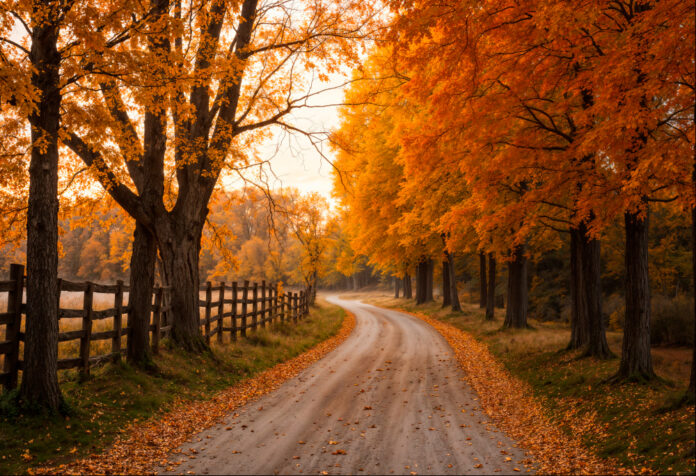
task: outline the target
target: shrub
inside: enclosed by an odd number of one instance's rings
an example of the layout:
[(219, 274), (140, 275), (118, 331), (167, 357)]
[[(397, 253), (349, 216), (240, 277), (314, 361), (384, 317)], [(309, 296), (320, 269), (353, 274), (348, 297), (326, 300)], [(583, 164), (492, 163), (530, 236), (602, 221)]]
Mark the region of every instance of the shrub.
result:
[[(656, 294), (651, 297), (651, 345), (671, 345), (694, 346), (694, 316), (693, 299), (683, 295), (672, 297)], [(619, 331), (623, 330), (625, 315), (625, 304), (622, 296), (615, 294), (604, 300), (603, 313), (608, 320), (610, 330)]]
[(661, 295), (654, 295), (652, 298), (651, 333), (651, 345), (669, 345), (694, 346), (694, 306), (693, 299), (682, 295), (675, 297), (669, 297)]

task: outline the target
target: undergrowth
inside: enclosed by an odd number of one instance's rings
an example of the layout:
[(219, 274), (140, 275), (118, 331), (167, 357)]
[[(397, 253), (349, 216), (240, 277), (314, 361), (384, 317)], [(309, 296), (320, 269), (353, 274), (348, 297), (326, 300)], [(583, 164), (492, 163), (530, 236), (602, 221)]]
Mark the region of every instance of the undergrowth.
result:
[(60, 371), (61, 389), (69, 411), (67, 416), (53, 415), (27, 416), (13, 403), (16, 399), (13, 391), (0, 396), (0, 474), (26, 473), (34, 466), (44, 466), (49, 463), (59, 464), (99, 451), (105, 447), (131, 423), (145, 420), (167, 411), (175, 401), (184, 400), (195, 406), (197, 401), (208, 399), (224, 389), (298, 355), (337, 333), (345, 315), (342, 308), (320, 301), (308, 316), (297, 323), (277, 323), (267, 328), (250, 333), (248, 337), (233, 343), (212, 344), (213, 359), (205, 355), (185, 353), (166, 344), (154, 358), (156, 371), (145, 371), (134, 368), (126, 363), (112, 364), (92, 369), (92, 376), (86, 381), (80, 382), (76, 371)]

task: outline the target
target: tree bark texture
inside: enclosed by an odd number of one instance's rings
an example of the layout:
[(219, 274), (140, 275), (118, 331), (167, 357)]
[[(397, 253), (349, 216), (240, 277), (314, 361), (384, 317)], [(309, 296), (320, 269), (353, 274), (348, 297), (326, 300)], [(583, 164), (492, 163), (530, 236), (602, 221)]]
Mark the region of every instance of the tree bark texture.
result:
[(496, 260), (493, 254), (491, 252), (488, 256), (488, 280), (487, 287), (488, 285), (487, 295), (485, 320), (493, 320), (495, 312), (495, 304), (496, 282)]
[(505, 328), (527, 328), (528, 294), (528, 281), (527, 260), (524, 254), (525, 250), (525, 245), (517, 245), (513, 251), (512, 261), (508, 263), (508, 285), (507, 289), (508, 299), (506, 311), (506, 315), (503, 326)]
[(150, 344), (150, 327), (155, 265), (157, 257), (157, 245), (155, 237), (140, 223), (136, 222), (133, 241), (130, 265), (130, 281), (128, 323), (127, 359), (130, 363), (140, 366), (149, 365), (151, 361)]
[(200, 330), (199, 293), (199, 257), (202, 228), (201, 222), (197, 222), (197, 217), (191, 216), (189, 220), (185, 220), (178, 226), (173, 227), (166, 232), (164, 227), (160, 230), (158, 242), (163, 260), (166, 278), (171, 290), (172, 337), (181, 347), (188, 350), (197, 351), (207, 348)]
[(487, 289), (486, 266), (486, 255), (482, 251), (479, 255), (480, 279), (480, 308), (485, 308), (487, 304)]
[(456, 271), (454, 259), (454, 253), (446, 252), (446, 256), (448, 261), (448, 271), (450, 276), (449, 283), (449, 291), (451, 303), (452, 311), (457, 312), (461, 312), (462, 310), (460, 302), (458, 295), (456, 275)]
[[(692, 272), (692, 291), (695, 298), (696, 298), (696, 206), (692, 206)], [(692, 361), (690, 381), (687, 392), (691, 396), (692, 400), (696, 395), (696, 324), (693, 330), (695, 339), (694, 340), (694, 347), (692, 353)], [(694, 161), (694, 166), (692, 174), (692, 193), (696, 194), (696, 161)], [(694, 309), (695, 325), (696, 323), (696, 299), (694, 299)]]
[(58, 199), (57, 195), (58, 175), (58, 134), (61, 99), (59, 70), (61, 57), (57, 49), (59, 32), (58, 17), (58, 2), (51, 2), (43, 13), (34, 18), (30, 58), (33, 69), (31, 81), (39, 96), (35, 109), (29, 118), (32, 143), (29, 171), (30, 184), (27, 214), (27, 298), (24, 352), (24, 366), (20, 391), (20, 396), (25, 402), (54, 411), (58, 410), (62, 399), (57, 377), (59, 288), (58, 283)]
[(571, 306), (571, 335), (568, 349), (578, 349), (586, 345), (589, 339), (589, 334), (587, 314), (584, 308), (584, 301), (582, 298), (582, 255), (580, 230), (573, 227), (570, 231), (570, 284)]
[(583, 308), (586, 314), (588, 337), (587, 346), (583, 354), (601, 359), (607, 359), (613, 357), (606, 338), (606, 325), (602, 315), (601, 296), (601, 246), (600, 241), (589, 237), (587, 228), (583, 224), (579, 238), (581, 242), (582, 257), (580, 261), (581, 279), (582, 284), (580, 297), (583, 302)]
[(427, 266), (424, 260), (417, 263), (416, 276), (416, 303), (421, 304), (425, 302), (426, 287), (427, 275)]
[(400, 294), (400, 281), (401, 281), (398, 277), (394, 277), (393, 279), (394, 283), (394, 290), (395, 294), (394, 297), (398, 299)]
[(622, 353), (617, 379), (650, 379), (654, 377), (650, 345), (650, 296), (648, 266), (648, 240), (649, 218), (647, 209), (644, 219), (637, 213), (625, 213), (625, 317)]
[(412, 283), (410, 275), (407, 272), (404, 276), (403, 280), (404, 288), (404, 297), (408, 299), (412, 299), (413, 298), (412, 287)]
[(434, 283), (434, 262), (432, 258), (428, 258), (426, 262), (426, 277), (425, 300), (426, 302), (430, 302), (434, 301), (433, 291)]
[(450, 281), (449, 262), (446, 260), (442, 262), (442, 291), (443, 301), (442, 308), (452, 305), (451, 298)]

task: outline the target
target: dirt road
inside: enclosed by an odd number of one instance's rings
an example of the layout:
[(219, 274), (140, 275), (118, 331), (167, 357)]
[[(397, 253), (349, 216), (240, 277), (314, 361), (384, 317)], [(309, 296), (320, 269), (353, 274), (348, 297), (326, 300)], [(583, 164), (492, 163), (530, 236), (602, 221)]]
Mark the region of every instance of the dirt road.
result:
[(337, 349), (276, 391), (238, 410), (222, 424), (201, 433), (182, 448), (183, 454), (173, 454), (170, 461), (185, 461), (176, 468), (176, 473), (230, 474), (469, 474), (512, 473), (515, 468), (526, 471), (520, 462), (525, 456), (506, 436), (496, 430), (479, 408), (476, 395), (463, 380), (463, 376), (446, 341), (430, 326), (411, 316), (361, 303), (330, 297), (330, 301), (343, 307), (355, 314), (357, 323), (352, 335)]

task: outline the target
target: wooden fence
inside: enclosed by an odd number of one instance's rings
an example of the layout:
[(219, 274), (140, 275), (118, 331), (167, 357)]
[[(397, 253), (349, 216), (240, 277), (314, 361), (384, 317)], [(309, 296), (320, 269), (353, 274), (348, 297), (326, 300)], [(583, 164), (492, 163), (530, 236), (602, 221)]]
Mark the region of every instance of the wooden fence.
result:
[[(130, 290), (121, 280), (114, 285), (105, 285), (88, 282), (74, 282), (59, 280), (60, 291), (82, 293), (82, 306), (78, 309), (59, 308), (59, 343), (79, 340), (79, 351), (77, 357), (58, 359), (58, 369), (68, 369), (77, 368), (84, 377), (89, 375), (90, 367), (107, 361), (118, 362), (126, 351), (128, 331), (122, 320), (128, 314), (128, 306), (124, 304), (124, 293)], [(245, 281), (241, 285), (236, 282), (229, 284), (223, 282), (215, 286), (208, 282), (202, 288), (206, 298), (198, 300), (201, 311), (200, 325), (206, 342), (210, 344), (212, 336), (221, 343), (226, 332), (234, 342), (239, 335), (246, 336), (248, 330), (255, 330), (275, 321), (296, 321), (309, 313), (308, 291), (279, 293), (279, 285), (269, 285), (263, 280), (261, 284)], [(19, 371), (24, 369), (20, 356), (24, 341), (23, 318), (26, 312), (26, 305), (23, 301), (26, 279), (23, 265), (12, 264), (10, 270), (10, 281), (0, 281), (0, 294), (7, 293), (7, 311), (0, 313), (0, 326), (5, 326), (4, 340), (0, 340), (0, 356), (4, 357), (3, 366), (0, 370), (0, 383), (6, 391), (17, 387)], [(170, 289), (166, 287), (156, 287), (153, 294), (150, 329), (152, 352), (158, 354), (161, 339), (170, 335), (172, 330), (170, 296)], [(94, 297), (96, 293), (113, 295), (113, 307), (100, 310), (94, 310)], [(75, 330), (61, 330), (60, 322), (64, 319), (80, 319), (81, 327)], [(96, 349), (92, 342), (110, 340), (109, 352), (93, 355)], [(93, 331), (93, 323), (111, 318), (111, 324), (107, 330)]]

